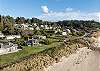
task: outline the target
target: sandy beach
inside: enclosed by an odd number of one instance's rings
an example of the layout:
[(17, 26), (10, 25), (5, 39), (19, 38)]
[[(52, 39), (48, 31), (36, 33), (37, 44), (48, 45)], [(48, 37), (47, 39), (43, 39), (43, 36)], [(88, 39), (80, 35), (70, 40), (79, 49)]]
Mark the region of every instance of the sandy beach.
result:
[[(94, 51), (93, 50), (86, 48), (88, 47), (83, 47), (85, 48), (81, 48), (76, 52), (78, 53), (72, 54), (67, 58), (66, 57), (62, 57), (61, 61), (57, 63), (52, 64), (52, 65), (47, 68), (45, 68), (45, 71), (100, 71), (100, 51), (96, 51), (98, 50)], [(99, 48), (100, 46), (100, 37), (98, 37), (96, 41), (96, 44)]]
[(45, 68), (45, 71), (100, 71), (100, 54), (97, 50), (96, 52), (86, 48), (86, 47), (79, 49), (79, 51), (75, 54), (70, 55), (68, 58), (64, 57), (62, 57), (61, 62), (57, 63), (55, 63), (51, 66), (50, 66), (47, 68)]

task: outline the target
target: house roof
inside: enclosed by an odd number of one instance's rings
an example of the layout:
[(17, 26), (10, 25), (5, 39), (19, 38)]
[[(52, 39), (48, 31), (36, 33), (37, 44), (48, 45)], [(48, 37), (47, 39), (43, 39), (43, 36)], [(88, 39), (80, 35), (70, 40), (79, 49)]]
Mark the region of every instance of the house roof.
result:
[(0, 43), (8, 43), (10, 41), (4, 40), (0, 40)]

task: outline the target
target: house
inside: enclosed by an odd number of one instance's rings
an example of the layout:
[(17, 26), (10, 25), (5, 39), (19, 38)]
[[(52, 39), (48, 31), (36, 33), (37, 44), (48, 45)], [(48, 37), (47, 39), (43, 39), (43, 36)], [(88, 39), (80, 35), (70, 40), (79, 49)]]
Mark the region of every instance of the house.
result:
[(47, 29), (49, 29), (48, 25), (45, 25), (45, 29), (49, 30)]
[(28, 46), (32, 46), (37, 45), (39, 44), (39, 40), (37, 39), (28, 39), (28, 41), (26, 41), (26, 43)]
[(36, 35), (32, 37), (35, 38), (36, 38), (40, 40), (42, 39), (46, 39), (46, 36), (40, 35)]
[(55, 34), (56, 33), (59, 31), (55, 30)]
[(32, 30), (34, 30), (33, 26), (30, 24), (29, 23), (27, 29)]
[(44, 28), (44, 25), (39, 26), (42, 28)]
[(48, 27), (51, 31), (53, 28), (52, 26), (48, 26)]
[(36, 26), (35, 30), (36, 28), (36, 30), (40, 30), (39, 26)]
[(36, 35), (32, 36), (32, 38), (28, 38), (28, 41), (25, 41), (26, 45), (30, 46), (39, 45), (40, 40), (45, 39), (46, 39), (46, 36), (39, 35)]
[(22, 27), (21, 28), (25, 30), (28, 29), (28, 24), (21, 24)]
[(29, 29), (30, 30), (34, 30), (33, 26), (32, 25), (27, 23), (26, 24), (22, 23), (24, 24), (14, 24), (17, 29), (21, 29), (28, 30)]
[(20, 29), (22, 28), (22, 25), (20, 24), (14, 24), (15, 28)]
[(1, 39), (5, 38), (4, 34), (0, 31), (0, 39)]
[(7, 41), (8, 40), (11, 40), (17, 38), (21, 38), (21, 36), (19, 35), (8, 35), (10, 36), (6, 36)]
[(34, 30), (34, 28), (32, 27), (28, 27), (29, 30)]
[(14, 44), (10, 42), (4, 40), (0, 40), (0, 55), (10, 53), (16, 52), (17, 51), (22, 49), (18, 49), (18, 45), (16, 44)]
[(67, 35), (67, 32), (63, 31), (62, 34), (63, 36)]
[(46, 39), (46, 36), (40, 36), (41, 39)]
[(71, 33), (70, 29), (66, 29), (67, 32), (70, 33)]
[(37, 23), (34, 23), (34, 26), (37, 26)]

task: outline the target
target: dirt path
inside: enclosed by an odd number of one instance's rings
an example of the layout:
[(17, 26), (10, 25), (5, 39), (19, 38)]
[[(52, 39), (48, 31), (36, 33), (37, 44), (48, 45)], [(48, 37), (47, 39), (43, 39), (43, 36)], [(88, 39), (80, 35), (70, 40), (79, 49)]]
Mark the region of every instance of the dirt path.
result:
[(88, 50), (85, 46), (85, 48), (78, 49), (80, 50), (75, 54), (70, 55), (68, 58), (64, 57), (62, 58), (61, 62), (57, 63), (55, 63), (51, 66), (50, 66), (44, 70), (47, 71), (100, 71), (100, 52), (98, 51), (93, 51), (89, 49)]

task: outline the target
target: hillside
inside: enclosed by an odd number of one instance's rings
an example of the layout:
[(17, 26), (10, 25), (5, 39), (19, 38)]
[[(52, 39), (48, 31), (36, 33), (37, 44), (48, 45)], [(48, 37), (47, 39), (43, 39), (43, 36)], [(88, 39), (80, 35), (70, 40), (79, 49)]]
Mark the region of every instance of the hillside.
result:
[[(43, 21), (36, 18), (28, 19), (23, 18), (25, 17), (17, 17), (15, 20), (13, 17), (7, 16), (1, 16), (0, 19), (1, 19), (0, 24), (0, 30), (5, 36), (10, 35), (19, 35), (22, 37), (18, 39), (16, 38), (12, 40), (8, 40), (11, 42), (15, 44), (16, 44), (22, 48), (22, 50), (14, 53), (2, 55), (0, 57), (0, 70), (3, 71), (43, 71), (44, 68), (50, 66), (51, 64), (56, 62), (56, 63), (60, 61), (60, 60), (63, 56), (67, 57), (71, 55), (72, 54), (77, 52), (79, 48), (87, 47), (90, 48), (91, 44), (95, 41), (96, 38), (92, 35), (95, 35), (94, 31), (95, 32), (99, 31), (100, 25), (100, 23), (99, 22), (91, 21), (73, 20), (69, 20), (54, 22)], [(34, 38), (34, 36), (36, 40), (40, 40), (38, 44), (40, 45), (32, 46), (28, 46), (25, 42), (29, 40), (30, 39)], [(47, 38), (43, 39), (39, 39), (35, 36), (44, 36)], [(93, 36), (95, 39), (91, 38)], [(80, 56), (79, 54), (78, 56)], [(83, 56), (84, 58), (84, 55)]]

